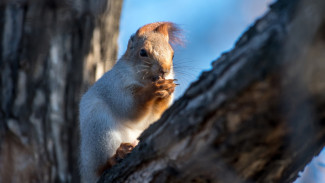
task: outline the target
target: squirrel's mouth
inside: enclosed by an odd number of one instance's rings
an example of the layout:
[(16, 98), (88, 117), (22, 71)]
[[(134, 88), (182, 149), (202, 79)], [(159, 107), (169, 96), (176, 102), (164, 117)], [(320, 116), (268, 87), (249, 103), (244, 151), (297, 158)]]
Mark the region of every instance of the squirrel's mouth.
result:
[(152, 78), (151, 76), (151, 81), (154, 82), (158, 81), (160, 78), (165, 79), (163, 77), (159, 76), (153, 76)]
[(168, 75), (168, 71), (167, 71), (160, 69), (157, 74), (151, 77), (151, 80), (154, 82), (160, 79), (166, 79), (164, 78)]
[(150, 71), (146, 71), (142, 72), (142, 79), (148, 80), (154, 82), (162, 79), (166, 79), (170, 73), (170, 70), (165, 70), (161, 68), (155, 71), (151, 70)]

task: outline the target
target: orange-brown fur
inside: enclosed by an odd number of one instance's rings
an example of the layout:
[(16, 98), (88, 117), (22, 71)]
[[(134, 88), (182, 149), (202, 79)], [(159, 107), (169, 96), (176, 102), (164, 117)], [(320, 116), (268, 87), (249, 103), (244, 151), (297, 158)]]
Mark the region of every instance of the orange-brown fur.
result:
[(159, 79), (159, 80), (142, 88), (137, 89), (134, 93), (134, 97), (136, 100), (137, 104), (135, 105), (136, 107), (134, 110), (134, 117), (138, 119), (152, 109), (154, 109), (150, 111), (158, 114), (157, 115), (161, 114), (167, 109), (171, 99), (171, 95), (174, 91), (176, 84), (174, 83), (174, 79), (169, 79), (167, 80), (163, 79)]

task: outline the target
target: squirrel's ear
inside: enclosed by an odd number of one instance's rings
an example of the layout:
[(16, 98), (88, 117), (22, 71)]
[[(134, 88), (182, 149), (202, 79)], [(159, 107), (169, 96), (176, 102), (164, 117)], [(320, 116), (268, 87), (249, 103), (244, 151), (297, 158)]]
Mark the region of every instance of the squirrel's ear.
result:
[(175, 44), (183, 45), (183, 41), (181, 31), (174, 23), (168, 22), (155, 22), (157, 23), (153, 23), (145, 25), (138, 30), (136, 34), (138, 36), (140, 36), (147, 32), (149, 32), (153, 31), (158, 32), (166, 36), (167, 39), (170, 43)]
[(167, 41), (169, 41), (169, 35), (170, 23), (162, 23), (162, 24), (157, 27), (156, 27), (154, 31), (157, 32), (161, 33), (162, 34), (166, 37)]
[(129, 40), (128, 43), (128, 49), (133, 49), (134, 45), (134, 39), (135, 35), (132, 35)]
[(136, 33), (137, 36), (140, 36), (146, 33), (146, 32), (150, 32), (154, 30), (160, 25), (161, 25), (161, 22), (155, 22), (157, 23), (153, 23), (147, 24), (138, 29), (138, 31)]

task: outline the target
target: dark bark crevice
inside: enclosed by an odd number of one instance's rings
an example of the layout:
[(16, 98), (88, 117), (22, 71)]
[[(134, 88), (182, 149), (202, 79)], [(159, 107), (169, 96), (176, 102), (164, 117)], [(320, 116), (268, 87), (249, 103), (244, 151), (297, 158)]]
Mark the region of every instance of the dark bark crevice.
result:
[[(79, 6), (86, 2), (65, 0), (61, 1), (44, 0), (40, 1), (5, 1), (0, 3), (0, 33), (0, 148), (0, 182), (79, 182), (78, 165), (78, 145), (79, 141), (78, 132), (78, 104), (82, 89), (93, 83), (96, 77), (97, 72), (89, 72), (89, 66), (97, 69), (96, 63), (104, 52), (94, 57), (92, 51), (94, 46), (103, 47), (102, 43), (94, 38), (94, 31), (99, 28), (109, 26), (113, 27), (108, 32), (102, 31), (99, 35), (110, 34), (111, 36), (105, 39), (107, 46), (104, 48), (114, 50), (105, 54), (115, 60), (116, 52), (118, 31), (122, 0), (114, 1), (111, 6), (114, 13), (107, 12), (85, 11)], [(86, 4), (101, 3), (102, 0), (88, 1)], [(104, 11), (107, 7), (102, 7)]]

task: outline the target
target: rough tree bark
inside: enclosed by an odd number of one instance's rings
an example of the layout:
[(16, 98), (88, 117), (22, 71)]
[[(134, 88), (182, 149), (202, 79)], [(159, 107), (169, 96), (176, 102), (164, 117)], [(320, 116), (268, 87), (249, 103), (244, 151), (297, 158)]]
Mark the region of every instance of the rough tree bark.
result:
[(116, 58), (117, 54), (117, 41), (122, 0), (107, 1), (101, 0), (88, 1), (78, 0), (27, 0), (11, 1), (0, 1), (0, 121), (0, 182), (79, 182), (78, 165), (78, 103), (82, 91), (95, 80), (96, 76), (107, 70)]
[(325, 143), (325, 0), (280, 0), (271, 6), (271, 10), (244, 33), (231, 51), (222, 55), (218, 60), (214, 61), (212, 70), (202, 74), (198, 81), (194, 82), (180, 99), (170, 108), (166, 111), (160, 120), (152, 125), (141, 135), (139, 144), (130, 155), (119, 164), (108, 170), (101, 178), (100, 182), (223, 182), (291, 182), (295, 180), (298, 174), (313, 157), (319, 153)]

